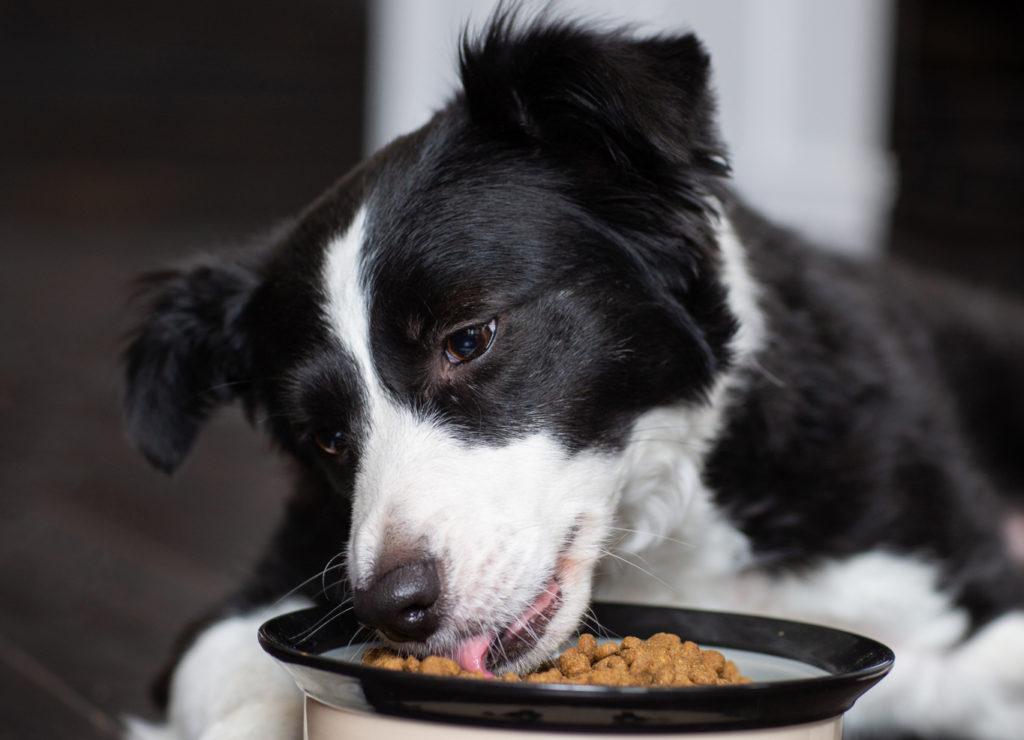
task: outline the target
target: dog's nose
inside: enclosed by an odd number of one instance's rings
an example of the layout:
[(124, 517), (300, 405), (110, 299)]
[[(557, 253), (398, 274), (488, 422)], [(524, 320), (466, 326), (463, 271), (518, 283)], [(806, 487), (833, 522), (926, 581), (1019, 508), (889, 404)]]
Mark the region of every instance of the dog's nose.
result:
[(423, 641), (436, 631), (440, 620), (436, 606), (440, 593), (440, 583), (434, 560), (425, 560), (398, 566), (377, 579), (364, 589), (355, 591), (353, 604), (356, 617), (365, 624), (376, 628), (393, 641)]

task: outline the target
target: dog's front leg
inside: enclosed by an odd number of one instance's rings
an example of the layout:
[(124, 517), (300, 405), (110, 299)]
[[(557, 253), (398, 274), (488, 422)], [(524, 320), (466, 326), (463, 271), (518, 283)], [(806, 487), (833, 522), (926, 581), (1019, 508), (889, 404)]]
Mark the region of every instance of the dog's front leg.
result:
[(272, 616), (311, 605), (307, 599), (288, 599), (274, 606), (259, 608), (215, 622), (200, 633), (176, 666), (172, 679), (166, 726), (156, 726), (135, 720), (129, 720), (128, 740), (287, 740), (302, 737), (302, 697), (289, 674), (261, 649), (256, 638), (258, 627)]
[(953, 649), (928, 651), (919, 649), (901, 651), (896, 645), (897, 661), (892, 673), (875, 689), (864, 696), (849, 715), (848, 726), (854, 739), (862, 733), (872, 737), (895, 730), (928, 737), (958, 737), (976, 740), (1018, 740), (1024, 736), (1024, 611), (1014, 611), (998, 617)]
[(261, 649), (257, 637), (258, 627), (271, 617), (313, 605), (315, 600), (344, 599), (346, 576), (340, 556), (350, 527), (348, 503), (314, 477), (299, 476), (296, 493), (287, 506), (284, 520), (249, 580), (227, 602), (217, 608), (215, 619), (192, 637), (188, 632), (179, 646), (166, 693), (157, 689), (160, 704), (167, 703), (166, 725), (157, 726), (129, 720), (128, 738), (132, 740), (231, 740), (239, 738), (286, 740), (302, 736), (302, 696), (287, 671)]

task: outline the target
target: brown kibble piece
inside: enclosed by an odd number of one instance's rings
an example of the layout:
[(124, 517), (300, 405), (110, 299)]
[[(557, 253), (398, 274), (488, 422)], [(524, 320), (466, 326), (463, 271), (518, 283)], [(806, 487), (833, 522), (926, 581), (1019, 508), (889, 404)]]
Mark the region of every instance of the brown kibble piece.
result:
[(657, 669), (653, 674), (653, 684), (657, 686), (670, 686), (674, 685), (676, 677), (676, 673), (672, 666), (666, 665)]
[[(585, 634), (580, 637), (577, 646), (567, 649), (556, 660), (545, 665), (539, 671), (521, 676), (513, 673), (497, 676), (501, 681), (512, 682), (587, 684), (608, 686), (679, 687), (698, 685), (724, 685), (750, 682), (739, 671), (736, 665), (716, 650), (701, 650), (696, 644), (669, 633), (658, 633), (645, 640), (631, 636), (624, 638), (619, 645), (611, 642), (599, 644), (593, 635)], [(371, 648), (363, 655), (363, 664), (371, 666), (438, 676), (455, 676), (467, 678), (485, 678), (482, 674), (465, 671), (454, 661), (446, 657), (429, 656), (420, 660), (415, 657), (403, 657), (385, 648)]]
[(712, 685), (716, 683), (718, 678), (714, 671), (702, 664), (693, 664), (689, 672), (688, 677), (694, 684), (701, 685)]
[(586, 685), (591, 683), (592, 672), (586, 672), (576, 676), (563, 678), (559, 683), (581, 685)]
[(588, 659), (593, 659), (594, 654), (598, 646), (595, 636), (585, 632), (579, 639), (577, 645), (577, 649), (582, 653), (588, 657)]
[(690, 659), (696, 659), (700, 657), (701, 651), (699, 647), (694, 643), (690, 641), (687, 641), (681, 644), (681, 651), (683, 655)]
[(667, 633), (656, 633), (645, 641), (648, 646), (667, 649), (673, 646), (677, 646), (681, 644), (681, 640), (678, 635)]
[(546, 671), (529, 674), (524, 677), (525, 680), (532, 683), (558, 683), (563, 681), (564, 677), (558, 668), (552, 668)]
[(401, 656), (390, 651), (385, 648), (374, 648), (365, 653), (363, 659), (363, 663), (367, 665), (394, 670), (403, 670), (405, 667), (405, 661)]
[(593, 666), (594, 670), (614, 670), (624, 672), (628, 666), (626, 664), (621, 656), (613, 654), (608, 656), (597, 662)]
[(630, 670), (633, 674), (649, 673), (653, 666), (653, 657), (650, 651), (642, 648), (635, 648), (630, 655), (631, 659), (629, 664)]
[(708, 650), (704, 652), (704, 664), (719, 675), (722, 675), (724, 671), (726, 662), (724, 657), (720, 652), (713, 650)]
[(447, 676), (456, 676), (463, 672), (460, 666), (454, 661), (448, 658), (436, 656), (428, 656), (421, 661), (420, 668), (420, 672), (430, 675)]
[(362, 658), (362, 663), (365, 665), (373, 665), (379, 658), (389, 654), (391, 652), (387, 648), (375, 647), (374, 648), (370, 648), (365, 651)]
[(577, 648), (569, 648), (558, 658), (558, 666), (560, 670), (565, 676), (572, 677), (589, 671), (591, 666), (589, 657)]

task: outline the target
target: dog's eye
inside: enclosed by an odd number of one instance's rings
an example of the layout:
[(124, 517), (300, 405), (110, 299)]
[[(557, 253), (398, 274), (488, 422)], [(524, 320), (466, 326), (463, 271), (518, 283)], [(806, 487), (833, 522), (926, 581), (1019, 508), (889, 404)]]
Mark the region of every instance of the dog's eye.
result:
[(324, 430), (315, 434), (314, 441), (323, 453), (332, 456), (337, 456), (343, 453), (345, 449), (345, 436), (343, 432), (335, 430)]
[(486, 324), (466, 327), (455, 332), (447, 337), (445, 347), (445, 354), (448, 361), (455, 365), (466, 363), (482, 355), (490, 348), (496, 334), (496, 318)]

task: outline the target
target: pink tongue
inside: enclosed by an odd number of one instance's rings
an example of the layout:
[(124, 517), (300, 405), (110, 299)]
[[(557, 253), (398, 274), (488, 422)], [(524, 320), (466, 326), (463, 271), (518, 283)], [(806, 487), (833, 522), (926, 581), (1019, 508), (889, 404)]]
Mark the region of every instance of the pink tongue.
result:
[(460, 645), (455, 659), (464, 670), (481, 673), (487, 676), (494, 675), (487, 670), (484, 663), (486, 654), (493, 636), (489, 634), (483, 634), (466, 640)]
[[(455, 659), (464, 670), (482, 673), (487, 676), (494, 676), (487, 668), (484, 661), (491, 642), (494, 636), (489, 633), (466, 639), (459, 647)], [(540, 595), (506, 631), (510, 635), (525, 630), (531, 619), (538, 615), (543, 613), (559, 594), (560, 590), (556, 581), (552, 579)]]

